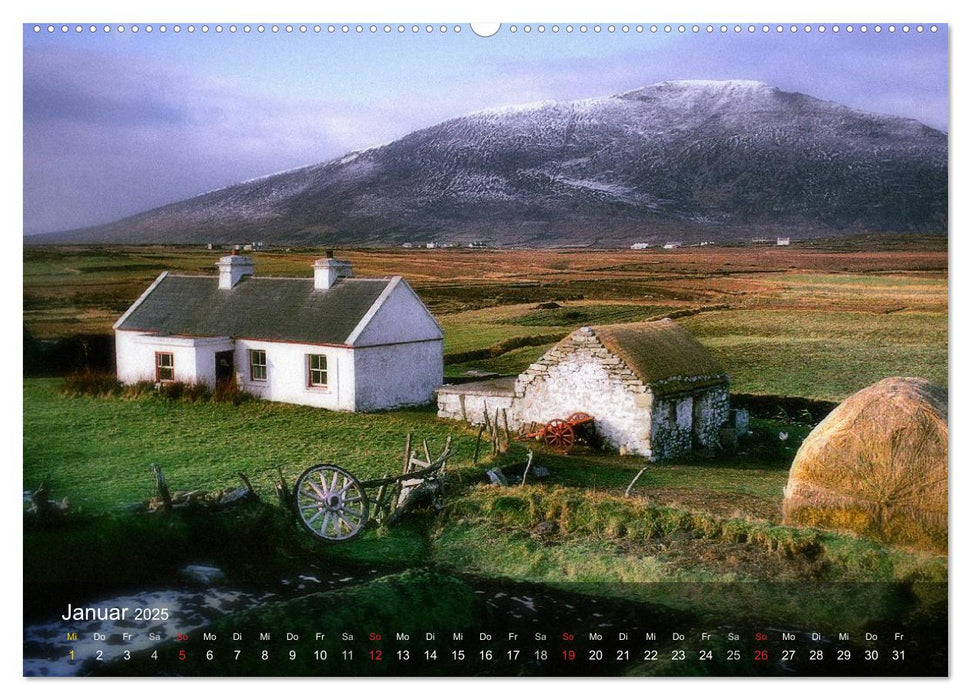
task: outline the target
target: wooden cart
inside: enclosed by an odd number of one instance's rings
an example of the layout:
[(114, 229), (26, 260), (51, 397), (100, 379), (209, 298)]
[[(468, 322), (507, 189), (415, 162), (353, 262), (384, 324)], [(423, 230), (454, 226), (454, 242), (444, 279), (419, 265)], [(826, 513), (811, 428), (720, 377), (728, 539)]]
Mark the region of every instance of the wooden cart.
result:
[(584, 426), (589, 426), (594, 422), (594, 418), (585, 412), (575, 412), (565, 419), (556, 418), (550, 421), (540, 429), (526, 434), (527, 438), (540, 440), (552, 448), (565, 452), (569, 451), (573, 446), (576, 440), (578, 430)]
[[(305, 470), (297, 480), (294, 491), (295, 509), (299, 521), (310, 533), (319, 539), (330, 542), (348, 540), (358, 535), (372, 517), (379, 516), (386, 523), (392, 523), (413, 506), (419, 496), (437, 492), (440, 488), (439, 478), (451, 453), (451, 437), (447, 441), (444, 452), (432, 461), (425, 446), (426, 460), (422, 460), (411, 453), (411, 436), (409, 435), (406, 451), (405, 469), (401, 475), (361, 481), (347, 470), (332, 464), (317, 464)], [(368, 495), (368, 489), (379, 489), (372, 500)]]

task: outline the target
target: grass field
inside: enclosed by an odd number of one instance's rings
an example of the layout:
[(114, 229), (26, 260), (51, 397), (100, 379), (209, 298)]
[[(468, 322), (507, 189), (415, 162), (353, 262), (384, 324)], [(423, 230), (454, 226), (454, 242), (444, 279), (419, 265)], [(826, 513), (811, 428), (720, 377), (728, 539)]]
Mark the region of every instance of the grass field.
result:
[(920, 376), (947, 387), (947, 312), (936, 311), (903, 311), (891, 314), (856, 311), (774, 310), (736, 310), (706, 314), (684, 319), (683, 324), (709, 347), (731, 373), (734, 392), (798, 396), (838, 401), (857, 390), (888, 376)]
[[(407, 432), (428, 441), (431, 452), (441, 449), (447, 437), (452, 436), (456, 463), (471, 463), (476, 433), (460, 424), (438, 420), (431, 408), (368, 414), (334, 412), (270, 402), (250, 401), (237, 406), (206, 401), (184, 402), (155, 397), (119, 398), (64, 397), (60, 391), (60, 379), (25, 379), (24, 394), (24, 488), (36, 488), (47, 475), (54, 493), (89, 511), (108, 511), (152, 496), (154, 485), (149, 464), (161, 464), (172, 490), (227, 488), (238, 485), (238, 471), (248, 474), (255, 486), (271, 496), (277, 465), (291, 481), (313, 463), (335, 463), (351, 470), (361, 478), (375, 478), (400, 471)], [(787, 475), (785, 457), (715, 465), (701, 461), (682, 461), (655, 467), (638, 485), (638, 495), (662, 495), (673, 502), (716, 503), (727, 500), (733, 503), (748, 501), (753, 513), (775, 515)], [(620, 494), (647, 460), (584, 449), (568, 457), (552, 453), (541, 456), (544, 464), (557, 471), (560, 484)], [(533, 445), (517, 444), (510, 461)]]
[(27, 379), (24, 390), (24, 486), (35, 488), (49, 472), (54, 490), (87, 509), (104, 510), (147, 498), (155, 488), (148, 465), (160, 463), (173, 490), (236, 487), (240, 470), (271, 494), (273, 473), (279, 465), (293, 481), (303, 469), (317, 463), (338, 463), (366, 479), (401, 472), (405, 435), (411, 430), (429, 441), (431, 449), (441, 449), (448, 434), (455, 434), (456, 457), (470, 461), (475, 436), (457, 432), (436, 418), (432, 409), (370, 414), (341, 413), (276, 403), (253, 401), (237, 405), (206, 402), (188, 403), (150, 397), (128, 399), (69, 398), (59, 395), (59, 379)]
[[(787, 581), (944, 581), (947, 576), (947, 559), (880, 546), (859, 537), (781, 526), (780, 503), (792, 455), (810, 426), (754, 422), (769, 437), (783, 430), (792, 434), (786, 445), (708, 461), (699, 457), (651, 466), (625, 500), (622, 493), (646, 461), (585, 448), (567, 457), (539, 451), (537, 460), (554, 473), (550, 484), (503, 490), (483, 485), (482, 466), (470, 468), (475, 432), (437, 419), (433, 408), (354, 415), (252, 400), (239, 405), (174, 401), (152, 396), (104, 399), (62, 396), (57, 378), (24, 378), (24, 489), (34, 489), (47, 477), (54, 499), (66, 496), (86, 513), (114, 512), (154, 494), (149, 464), (160, 463), (173, 490), (231, 488), (242, 470), (268, 502), (277, 466), (293, 481), (310, 464), (333, 461), (366, 479), (400, 471), (405, 434), (426, 438), (434, 452), (452, 435), (459, 490), (441, 513), (392, 529), (374, 529), (327, 555), (367, 564), (435, 564), (474, 574), (562, 584)], [(403, 274), (434, 312), (446, 334), (446, 377), (486, 372), (517, 374), (556, 340), (580, 325), (627, 322), (672, 315), (712, 350), (732, 377), (733, 392), (837, 400), (887, 375), (918, 375), (947, 386), (947, 239), (911, 237), (877, 248), (875, 239), (807, 243), (787, 248), (724, 248), (639, 251), (571, 251), (355, 250), (337, 252), (353, 261), (358, 276)], [(24, 329), (41, 341), (109, 331), (112, 323), (163, 269), (209, 275), (218, 253), (193, 247), (104, 248), (90, 247), (24, 249)], [(309, 249), (255, 253), (258, 275), (310, 276), (310, 261), (322, 253)], [(502, 461), (522, 460), (527, 446), (516, 443)], [(36, 534), (56, 550), (59, 538)]]
[[(514, 442), (508, 454), (471, 466), (474, 433), (458, 424), (440, 421), (430, 409), (374, 414), (337, 413), (260, 401), (229, 404), (178, 401), (145, 394), (136, 398), (68, 398), (59, 391), (60, 380), (29, 378), (24, 385), (24, 488), (33, 489), (46, 479), (55, 500), (67, 496), (81, 517), (53, 530), (29, 530), (25, 535), (25, 580), (31, 581), (30, 605), (39, 610), (69, 583), (97, 592), (120, 586), (164, 585), (188, 561), (212, 561), (239, 581), (272, 581), (310, 563), (384, 572), (429, 567), (484, 579), (546, 585), (576, 594), (653, 606), (705, 618), (715, 625), (751, 617), (760, 624), (863, 630), (871, 619), (897, 619), (901, 605), (898, 587), (947, 582), (947, 557), (883, 546), (856, 535), (780, 525), (782, 492), (792, 454), (808, 428), (788, 424), (792, 445), (767, 455), (753, 451), (713, 461), (695, 457), (659, 465), (583, 447), (567, 456)], [(457, 452), (449, 466), (450, 484), (442, 511), (427, 510), (394, 527), (369, 527), (358, 539), (336, 545), (317, 544), (276, 502), (272, 482), (278, 465), (291, 483), (305, 467), (318, 462), (334, 462), (367, 479), (400, 470), (404, 437), (409, 430), (438, 450), (450, 435)], [(152, 462), (163, 466), (171, 490), (222, 489), (238, 486), (238, 471), (247, 474), (264, 502), (254, 510), (232, 511), (219, 515), (134, 515), (126, 507), (154, 496)], [(536, 448), (535, 463), (551, 470), (550, 482), (503, 488), (486, 484), (485, 468), (522, 461), (528, 447)], [(905, 599), (909, 613), (926, 605), (910, 593)], [(844, 586), (878, 583), (855, 597)], [(648, 467), (626, 498), (624, 491), (642, 467)], [(756, 428), (769, 433), (782, 426), (756, 421)], [(929, 611), (940, 605), (939, 596), (926, 602)], [(837, 606), (828, 586), (839, 586)]]
[[(239, 471), (247, 474), (262, 497), (272, 503), (275, 467), (279, 466), (292, 483), (303, 469), (316, 462), (335, 462), (363, 478), (382, 476), (400, 469), (404, 436), (410, 431), (438, 450), (450, 434), (454, 439), (453, 478), (458, 481), (436, 525), (373, 530), (331, 554), (364, 564), (420, 564), (433, 560), (458, 570), (489, 576), (512, 576), (535, 581), (577, 583), (599, 580), (613, 583), (703, 581), (877, 580), (941, 580), (946, 577), (946, 558), (915, 555), (869, 543), (866, 539), (779, 526), (782, 489), (788, 477), (787, 463), (807, 428), (800, 430), (790, 450), (767, 456), (752, 454), (714, 461), (693, 458), (659, 465), (585, 448), (566, 456), (539, 450), (535, 461), (553, 472), (553, 484), (501, 490), (484, 484), (484, 465), (470, 465), (475, 435), (458, 424), (439, 421), (431, 411), (403, 411), (386, 414), (346, 414), (254, 401), (239, 405), (177, 401), (151, 396), (133, 398), (67, 398), (60, 393), (58, 379), (28, 379), (25, 383), (24, 487), (33, 488), (47, 478), (53, 498), (68, 497), (75, 507), (89, 514), (123, 513), (130, 504), (148, 499), (155, 492), (149, 464), (160, 463), (172, 490), (221, 489), (237, 486)], [(529, 445), (514, 442), (509, 454), (495, 458), (500, 465), (522, 460)], [(536, 537), (534, 530), (543, 522), (557, 523), (552, 538)], [(626, 499), (623, 494), (631, 479), (644, 466), (650, 467)]]
[[(521, 345), (496, 355), (451, 361), (445, 369), (448, 377), (485, 372), (517, 374), (550, 347), (554, 339), (581, 325), (627, 322), (673, 314), (721, 359), (738, 392), (838, 400), (878, 379), (893, 375), (922, 376), (947, 385), (947, 252), (945, 237), (888, 239), (860, 239), (806, 243), (788, 248), (750, 247), (631, 251), (571, 250), (567, 251), (371, 250), (337, 251), (352, 261), (359, 276), (403, 274), (422, 296), (446, 331), (446, 356), (485, 350), (515, 338)], [(25, 247), (24, 252), (24, 326), (37, 339), (57, 339), (80, 333), (110, 333), (111, 324), (162, 270), (211, 275), (218, 252), (194, 247), (86, 247)], [(255, 252), (258, 275), (308, 276), (318, 249)], [(537, 308), (539, 303), (559, 303), (559, 308)]]

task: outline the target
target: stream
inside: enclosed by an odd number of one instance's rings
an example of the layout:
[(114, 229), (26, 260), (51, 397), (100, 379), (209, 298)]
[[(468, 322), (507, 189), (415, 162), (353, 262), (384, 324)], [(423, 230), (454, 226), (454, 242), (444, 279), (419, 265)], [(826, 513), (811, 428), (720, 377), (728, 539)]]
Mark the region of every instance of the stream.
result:
[[(57, 614), (24, 623), (24, 676), (76, 676), (81, 670), (81, 661), (71, 661), (70, 650), (78, 660), (94, 657), (100, 649), (104, 661), (114, 660), (127, 649), (132, 653), (145, 650), (176, 638), (176, 633), (186, 633), (210, 623), (219, 617), (243, 611), (264, 604), (317, 592), (333, 590), (361, 582), (380, 572), (373, 569), (352, 574), (347, 572), (310, 570), (284, 578), (269, 586), (249, 587), (216, 583), (211, 579), (222, 580), (221, 571), (204, 565), (195, 565), (197, 570), (213, 572), (212, 578), (178, 585), (123, 593), (76, 603), (82, 607), (143, 609), (166, 608), (170, 611), (167, 619), (154, 621), (147, 629), (144, 623), (131, 620), (92, 620), (70, 624), (78, 633), (78, 640), (67, 640), (65, 630), (70, 625)], [(133, 630), (158, 635), (153, 640), (143, 633), (126, 638)]]
[[(488, 613), (482, 625), (499, 640), (507, 640), (509, 632), (518, 632), (520, 640), (532, 640), (537, 629), (549, 634), (550, 656), (543, 662), (526, 657), (514, 663), (500, 654), (488, 668), (450, 666), (452, 673), (503, 675), (615, 675), (623, 671), (614, 655), (622, 645), (631, 649), (625, 666), (651, 658), (641, 658), (645, 645), (657, 648), (660, 660), (674, 659), (679, 647), (687, 650), (685, 662), (698, 661), (692, 657), (710, 646), (717, 662), (730, 646), (744, 650), (740, 661), (748, 662), (752, 646), (772, 649), (772, 663), (761, 666), (694, 665), (721, 674), (733, 671), (775, 675), (855, 675), (872, 668), (862, 664), (867, 647), (859, 641), (839, 641), (829, 635), (814, 639), (807, 630), (787, 630), (742, 623), (724, 624), (699, 623), (695, 615), (680, 613), (659, 605), (634, 604), (627, 600), (567, 591), (527, 582), (460, 576), (468, 582)], [(197, 582), (164, 587), (96, 596), (75, 606), (138, 609), (169, 608), (169, 618), (148, 624), (129, 620), (92, 620), (67, 624), (58, 613), (47, 613), (40, 618), (24, 621), (24, 676), (59, 676), (84, 675), (99, 652), (104, 663), (148, 650), (208, 624), (221, 617), (270, 603), (359, 584), (391, 572), (374, 570), (307, 569), (258, 588), (230, 584), (218, 569), (196, 564)], [(902, 663), (880, 667), (880, 675), (947, 673), (947, 629), (936, 632), (933, 645), (916, 646), (917, 639), (908, 639), (907, 656)], [(576, 659), (561, 658), (564, 632), (576, 633)], [(699, 630), (707, 630), (713, 639), (727, 640), (732, 632), (740, 634), (739, 642), (703, 642)], [(809, 664), (809, 647), (820, 651), (827, 663)], [(596, 663), (587, 654), (595, 647), (603, 648), (604, 661)], [(750, 634), (761, 629), (769, 641), (756, 644)], [(787, 647), (802, 649), (796, 658), (786, 658), (781, 650)], [(841, 652), (851, 651), (852, 663), (836, 663)], [(66, 639), (66, 628), (77, 630), (77, 640)], [(655, 633), (657, 642), (644, 643), (645, 633)], [(629, 645), (617, 642), (620, 631), (628, 635)], [(591, 635), (602, 634), (603, 643), (590, 642)], [(677, 634), (685, 634), (688, 641), (676, 642)]]

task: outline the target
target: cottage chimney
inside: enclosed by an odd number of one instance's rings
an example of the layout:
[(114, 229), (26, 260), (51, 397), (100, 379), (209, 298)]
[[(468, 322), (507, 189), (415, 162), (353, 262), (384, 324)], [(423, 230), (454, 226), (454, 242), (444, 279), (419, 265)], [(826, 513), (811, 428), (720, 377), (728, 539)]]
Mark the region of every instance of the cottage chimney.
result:
[(232, 255), (221, 257), (217, 264), (219, 271), (219, 289), (231, 289), (245, 276), (252, 276), (254, 272), (254, 263), (251, 258), (238, 254), (238, 249), (234, 248)]
[(326, 290), (331, 288), (339, 279), (353, 277), (353, 270), (350, 262), (345, 260), (338, 260), (333, 257), (333, 251), (329, 250), (325, 252), (326, 257), (316, 260), (314, 264), (314, 288), (318, 290)]

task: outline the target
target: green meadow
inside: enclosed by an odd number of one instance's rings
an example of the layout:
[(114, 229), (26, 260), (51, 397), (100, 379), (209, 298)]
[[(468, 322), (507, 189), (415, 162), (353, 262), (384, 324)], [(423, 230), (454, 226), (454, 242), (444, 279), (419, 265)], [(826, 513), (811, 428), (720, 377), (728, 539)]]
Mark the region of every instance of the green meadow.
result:
[[(690, 599), (684, 583), (946, 582), (948, 558), (879, 545), (851, 534), (790, 527), (781, 524), (782, 493), (794, 453), (812, 425), (764, 417), (752, 421), (759, 440), (737, 454), (712, 458), (698, 456), (657, 464), (584, 446), (565, 456), (514, 439), (508, 453), (493, 457), (484, 443), (479, 465), (472, 464), (476, 430), (436, 418), (434, 407), (368, 414), (349, 414), (253, 400), (240, 403), (176, 400), (153, 395), (97, 397), (65, 395), (61, 377), (24, 377), (23, 487), (32, 491), (46, 480), (55, 499), (66, 497), (84, 521), (74, 533), (28, 532), (29, 562), (39, 580), (59, 581), (54, 561), (76, 562), (79, 546), (93, 562), (103, 557), (106, 570), (159, 566), (134, 550), (121, 556), (118, 546), (131, 530), (150, 543), (159, 561), (176, 562), (193, 539), (182, 527), (159, 528), (126, 510), (154, 495), (151, 463), (162, 466), (171, 490), (234, 488), (244, 472), (271, 511), (246, 521), (247, 548), (232, 547), (255, 566), (279, 553), (375, 566), (435, 566), (474, 576), (503, 577), (606, 594), (604, 584), (617, 584), (617, 596), (648, 596), (629, 583), (671, 584), (676, 589), (661, 603), (723, 614), (731, 602)], [(948, 346), (946, 248), (936, 241), (875, 254), (859, 246), (778, 250), (726, 249), (633, 255), (629, 251), (347, 252), (359, 274), (403, 273), (430, 307), (445, 331), (446, 379), (455, 380), (486, 373), (518, 374), (562, 336), (580, 326), (674, 316), (721, 360), (737, 393), (837, 401), (886, 375), (922, 376), (946, 386)], [(357, 539), (337, 546), (317, 545), (275, 506), (273, 484), (278, 467), (290, 482), (315, 463), (336, 463), (363, 479), (399, 473), (408, 432), (437, 452), (453, 438), (452, 483), (443, 510), (424, 513), (396, 528), (370, 528)], [(215, 253), (192, 247), (25, 249), (25, 331), (40, 342), (110, 332), (111, 323), (162, 269), (209, 273)], [(524, 461), (528, 448), (551, 473), (549, 482), (501, 488), (487, 484), (485, 468)], [(319, 250), (261, 253), (258, 262), (263, 274), (308, 274), (307, 263)], [(804, 597), (766, 607), (779, 615), (817, 616), (826, 603)], [(645, 466), (629, 498), (624, 491)], [(861, 621), (870, 614), (861, 600)]]

